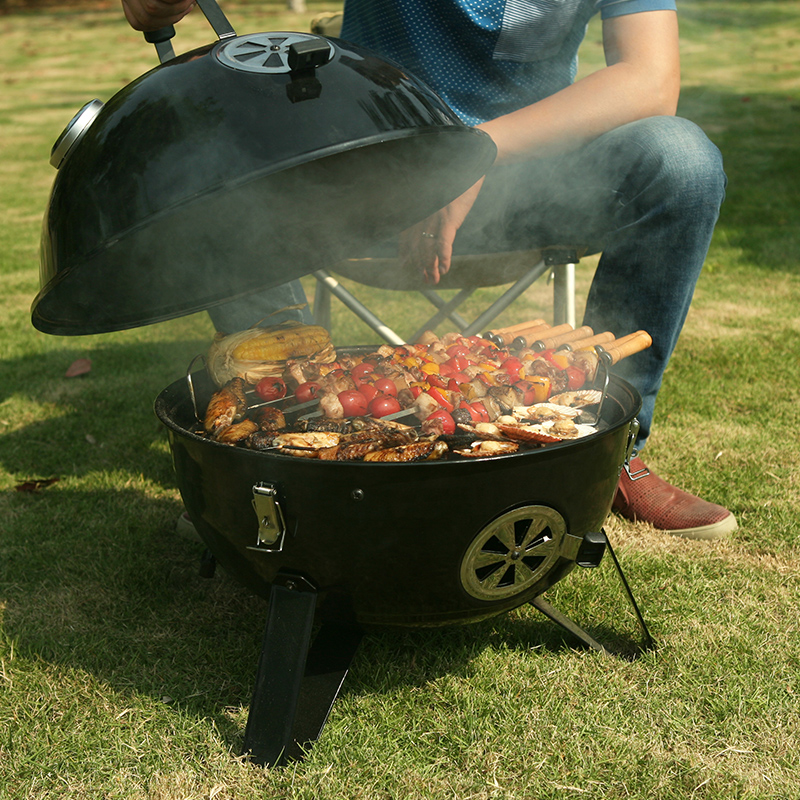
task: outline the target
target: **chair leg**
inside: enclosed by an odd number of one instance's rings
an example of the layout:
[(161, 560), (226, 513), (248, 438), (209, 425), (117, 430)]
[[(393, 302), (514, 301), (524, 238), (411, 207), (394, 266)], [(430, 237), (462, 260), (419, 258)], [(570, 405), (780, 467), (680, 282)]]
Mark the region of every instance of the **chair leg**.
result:
[(448, 302), (436, 292), (422, 287), (418, 292), (439, 310), (420, 327), (411, 337), (411, 341), (417, 341), (422, 334), (429, 330), (434, 330), (444, 319), (449, 318), (462, 333), (467, 328), (469, 323), (455, 310), (474, 293), (474, 289), (462, 289)]
[(479, 335), (488, 328), (493, 320), (509, 306), (536, 280), (547, 271), (548, 266), (543, 259), (537, 262), (526, 275), (518, 280), (497, 299), (466, 328), (461, 331), (464, 336)]
[(318, 278), (316, 284), (313, 309), (314, 318), (316, 323), (330, 331), (331, 325), (331, 293), (324, 282)]
[(358, 317), (390, 344), (399, 346), (405, 343), (403, 339), (365, 306), (350, 292), (325, 270), (318, 270), (313, 273), (319, 284), (323, 285), (327, 291), (333, 294)]
[(575, 263), (553, 265), (554, 325), (569, 323), (572, 327), (576, 327), (575, 290)]

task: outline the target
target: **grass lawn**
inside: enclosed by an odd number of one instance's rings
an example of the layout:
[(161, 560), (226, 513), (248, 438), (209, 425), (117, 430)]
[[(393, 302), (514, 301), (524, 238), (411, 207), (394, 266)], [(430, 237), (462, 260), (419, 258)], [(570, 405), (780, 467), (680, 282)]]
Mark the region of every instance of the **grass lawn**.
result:
[[(647, 460), (663, 476), (735, 511), (741, 527), (724, 543), (688, 542), (610, 517), (606, 527), (659, 647), (635, 661), (606, 658), (582, 648), (530, 607), (480, 623), (437, 630), (369, 633), (321, 738), (304, 762), (266, 771), (239, 758), (267, 605), (221, 573), (211, 580), (198, 577), (199, 546), (174, 535), (180, 508), (165, 431), (151, 411), (153, 400), (209, 344), (213, 327), (204, 313), (125, 332), (77, 338), (49, 337), (31, 328), (29, 308), (38, 288), (38, 237), (53, 173), (48, 150), (72, 115), (93, 96), (105, 100), (156, 62), (154, 50), (126, 26), (115, 1), (0, 13), (0, 372), (0, 800), (117, 798), (249, 800), (259, 798), (452, 798), (456, 800), (574, 798), (665, 800), (800, 798), (800, 665), (798, 535), (800, 512), (800, 136), (800, 5), (790, 0), (681, 0), (684, 88), (680, 113), (698, 122), (721, 148), (729, 178), (727, 199), (685, 329), (665, 379)], [(574, 572), (546, 596), (592, 630), (632, 639), (636, 632), (607, 558), (599, 570)], [(306, 29), (313, 14), (339, 5), (310, 2), (307, 15), (288, 15), (282, 2), (232, 2), (224, 8), (237, 31)], [(365, 291), (391, 324), (412, 330), (424, 312), (406, 296)], [(511, 323), (546, 313), (550, 288), (536, 284), (503, 318)], [(336, 306), (331, 330), (338, 344), (374, 342), (374, 337)], [(214, 38), (201, 15), (196, 12), (179, 27), (175, 47), (181, 52)], [(584, 48), (582, 70), (600, 64), (599, 28), (593, 22)], [(92, 359), (89, 374), (67, 379), (65, 371), (78, 358)], [(586, 295), (594, 261), (579, 267), (579, 300)], [(32, 492), (32, 481), (57, 480)]]

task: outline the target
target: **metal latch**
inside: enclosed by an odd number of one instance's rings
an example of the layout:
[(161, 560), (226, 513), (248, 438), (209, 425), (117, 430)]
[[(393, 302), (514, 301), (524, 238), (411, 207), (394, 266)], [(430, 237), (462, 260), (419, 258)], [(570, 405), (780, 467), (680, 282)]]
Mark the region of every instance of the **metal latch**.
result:
[(628, 436), (624, 461), (627, 468), (631, 460), (635, 457), (636, 453), (634, 449), (635, 447), (637, 437), (640, 430), (640, 424), (637, 418), (631, 420)]
[(271, 484), (261, 483), (253, 486), (253, 499), (252, 503), (258, 520), (258, 531), (256, 545), (247, 549), (267, 550), (275, 552), (279, 552), (282, 548), (285, 531), (285, 523), (282, 511), (277, 500), (277, 489)]

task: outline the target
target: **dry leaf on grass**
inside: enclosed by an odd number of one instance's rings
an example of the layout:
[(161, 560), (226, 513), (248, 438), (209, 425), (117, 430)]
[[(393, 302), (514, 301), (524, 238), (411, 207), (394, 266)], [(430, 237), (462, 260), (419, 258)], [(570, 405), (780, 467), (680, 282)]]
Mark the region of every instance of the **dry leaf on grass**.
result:
[(87, 358), (82, 358), (76, 360), (70, 365), (65, 374), (67, 378), (75, 377), (89, 373), (91, 370), (91, 359)]

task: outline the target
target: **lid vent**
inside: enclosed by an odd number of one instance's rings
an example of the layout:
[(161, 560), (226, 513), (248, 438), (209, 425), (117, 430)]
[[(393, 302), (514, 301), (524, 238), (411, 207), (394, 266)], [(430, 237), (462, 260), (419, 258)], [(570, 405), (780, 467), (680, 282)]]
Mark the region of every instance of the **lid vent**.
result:
[(216, 55), (221, 63), (234, 69), (250, 72), (275, 74), (291, 72), (290, 51), (296, 45), (311, 42), (320, 47), (323, 43), (328, 49), (327, 61), (333, 56), (333, 47), (327, 41), (316, 36), (301, 34), (276, 34), (264, 33), (245, 36), (226, 41), (218, 48)]

